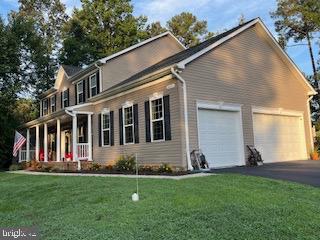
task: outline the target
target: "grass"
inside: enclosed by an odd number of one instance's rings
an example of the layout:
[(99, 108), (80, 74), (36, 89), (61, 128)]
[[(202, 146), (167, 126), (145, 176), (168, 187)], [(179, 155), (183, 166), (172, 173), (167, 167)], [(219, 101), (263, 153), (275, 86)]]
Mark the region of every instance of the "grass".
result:
[(39, 226), (43, 239), (177, 239), (319, 239), (320, 233), (320, 189), (293, 183), (247, 176), (233, 175), (229, 174), (182, 180), (172, 180), (140, 179), (140, 202), (132, 202), (130, 198), (135, 189), (135, 180), (122, 178), (35, 176), (0, 173), (0, 227)]

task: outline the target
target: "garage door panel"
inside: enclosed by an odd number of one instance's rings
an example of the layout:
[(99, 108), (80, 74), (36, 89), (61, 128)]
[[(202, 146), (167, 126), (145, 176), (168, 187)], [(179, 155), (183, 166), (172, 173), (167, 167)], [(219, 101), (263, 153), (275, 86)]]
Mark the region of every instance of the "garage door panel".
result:
[(199, 119), (199, 135), (200, 147), (205, 155), (210, 167), (213, 168), (217, 168), (230, 166), (239, 165), (241, 153), (243, 149), (241, 138), (242, 137), (239, 119), (239, 112), (224, 111), (204, 109), (199, 109), (198, 115)]
[(275, 162), (306, 159), (306, 148), (303, 122), (303, 118), (298, 116), (289, 116), (255, 113), (253, 118), (254, 130), (254, 140), (256, 148), (261, 152), (263, 160), (268, 163), (269, 162)]

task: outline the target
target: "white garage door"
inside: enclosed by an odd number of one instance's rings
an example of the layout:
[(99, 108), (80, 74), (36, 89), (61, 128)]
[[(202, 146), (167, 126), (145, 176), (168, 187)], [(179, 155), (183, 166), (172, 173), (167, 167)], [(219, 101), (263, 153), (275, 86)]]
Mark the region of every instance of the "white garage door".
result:
[(203, 109), (198, 109), (199, 131), (199, 145), (207, 160), (210, 168), (219, 168), (231, 166), (242, 165), (244, 164), (243, 144), (240, 112), (230, 111), (226, 111)]
[(295, 160), (300, 160), (307, 159), (305, 136), (304, 130), (303, 117), (297, 116), (291, 116), (275, 115), (258, 113), (254, 113), (253, 117), (254, 125), (254, 137), (255, 147), (259, 150), (262, 155), (263, 160), (267, 163), (276, 162)]

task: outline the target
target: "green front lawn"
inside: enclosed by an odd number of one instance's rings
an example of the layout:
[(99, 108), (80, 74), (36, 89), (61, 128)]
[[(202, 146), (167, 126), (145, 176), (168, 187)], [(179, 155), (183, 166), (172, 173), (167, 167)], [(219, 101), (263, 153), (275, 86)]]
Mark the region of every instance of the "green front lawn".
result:
[(320, 189), (287, 182), (235, 175), (221, 175), (181, 180), (162, 180), (140, 179), (140, 202), (131, 202), (131, 195), (135, 189), (135, 180), (122, 178), (78, 177), (36, 176), (0, 173), (0, 227), (7, 227), (38, 226), (44, 239), (127, 239), (261, 239), (319, 239), (320, 233)]

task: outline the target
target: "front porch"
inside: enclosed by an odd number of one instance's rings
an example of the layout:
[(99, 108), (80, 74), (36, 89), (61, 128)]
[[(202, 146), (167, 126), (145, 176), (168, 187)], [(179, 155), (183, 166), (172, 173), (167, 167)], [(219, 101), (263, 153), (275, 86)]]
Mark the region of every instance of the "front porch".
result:
[(73, 112), (65, 111), (62, 115), (56, 118), (48, 120), (26, 128), (23, 134), (26, 138), (26, 143), (19, 151), (19, 157), (18, 161), (20, 162), (33, 160), (47, 162), (78, 162), (78, 169), (82, 168), (81, 167), (80, 161), (92, 161), (92, 112)]

